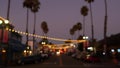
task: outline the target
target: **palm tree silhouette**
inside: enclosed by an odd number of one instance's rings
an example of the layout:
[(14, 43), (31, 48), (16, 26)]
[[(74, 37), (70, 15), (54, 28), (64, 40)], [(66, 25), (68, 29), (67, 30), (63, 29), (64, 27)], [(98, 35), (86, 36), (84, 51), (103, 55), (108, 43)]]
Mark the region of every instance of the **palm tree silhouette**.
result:
[[(33, 0), (24, 0), (23, 4), (24, 5), (22, 6), (27, 8), (27, 15), (26, 19), (27, 17), (26, 24), (26, 33), (28, 33), (28, 27), (29, 23), (28, 24), (29, 18), (29, 9), (31, 9), (33, 4), (32, 1)], [(28, 34), (26, 36), (26, 43), (28, 46)]]
[(80, 31), (81, 29), (82, 31), (82, 26), (81, 22), (79, 22), (75, 25), (77, 25), (78, 33), (79, 36), (80, 34), (79, 35)]
[[(74, 32), (75, 33), (78, 29), (78, 25), (76, 24), (75, 25), (74, 24), (72, 28)], [(75, 37), (77, 36), (75, 35), (74, 35)]]
[(48, 28), (47, 23), (48, 22), (44, 21), (41, 23), (41, 27), (43, 31), (43, 33), (44, 35), (48, 33), (49, 29)]
[(106, 37), (107, 31), (107, 17), (108, 19), (107, 12), (107, 0), (104, 0), (105, 6), (105, 13), (104, 26), (104, 52), (106, 52), (107, 42), (106, 38), (107, 36)]
[[(35, 30), (36, 24), (36, 12), (38, 12), (38, 11), (40, 7), (39, 8), (40, 3), (39, 0), (33, 0), (33, 5), (31, 9), (31, 10), (34, 14), (34, 24), (33, 31), (33, 35), (36, 35), (35, 34), (36, 30), (35, 32), (36, 28)], [(33, 52), (34, 54), (34, 49), (35, 41), (35, 37), (33, 36)]]
[(93, 43), (94, 36), (94, 32), (93, 19), (92, 11), (92, 7), (91, 3), (95, 1), (93, 0), (84, 0), (89, 3), (90, 10), (91, 22), (91, 29), (92, 37), (92, 41)]
[(85, 16), (89, 15), (88, 14), (88, 10), (87, 6), (83, 6), (81, 9), (81, 11), (80, 11), (83, 16), (83, 37), (85, 34)]
[(69, 31), (70, 35), (71, 35), (71, 39), (73, 39), (73, 36), (75, 32), (73, 28), (72, 27)]

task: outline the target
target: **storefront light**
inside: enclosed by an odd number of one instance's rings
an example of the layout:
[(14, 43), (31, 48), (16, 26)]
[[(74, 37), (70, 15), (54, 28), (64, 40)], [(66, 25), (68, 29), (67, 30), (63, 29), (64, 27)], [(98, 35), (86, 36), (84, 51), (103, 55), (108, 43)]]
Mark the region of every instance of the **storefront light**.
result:
[(32, 55), (32, 51), (29, 51), (30, 55)]
[(26, 53), (26, 50), (24, 50), (24, 53)]
[(27, 49), (30, 49), (28, 45)]
[(4, 49), (1, 51), (4, 53), (7, 51)]

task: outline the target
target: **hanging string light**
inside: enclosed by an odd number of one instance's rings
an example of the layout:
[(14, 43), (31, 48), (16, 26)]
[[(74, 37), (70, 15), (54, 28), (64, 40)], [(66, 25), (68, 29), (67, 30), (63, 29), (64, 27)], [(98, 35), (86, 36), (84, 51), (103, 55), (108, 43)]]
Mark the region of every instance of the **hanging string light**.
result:
[[(37, 38), (44, 38), (57, 41), (67, 41), (68, 39), (55, 38), (51, 37), (42, 36), (30, 33), (28, 33), (17, 30), (7, 28), (5, 29), (11, 32), (15, 32), (23, 35), (27, 35), (33, 37), (33, 36)], [(85, 42), (87, 40), (69, 40), (73, 43)]]

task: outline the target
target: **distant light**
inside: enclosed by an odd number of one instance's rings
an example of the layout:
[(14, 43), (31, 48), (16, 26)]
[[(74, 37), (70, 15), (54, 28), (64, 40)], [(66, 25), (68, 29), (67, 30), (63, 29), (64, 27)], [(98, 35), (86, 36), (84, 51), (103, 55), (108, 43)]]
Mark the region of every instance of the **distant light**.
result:
[(103, 56), (104, 55), (107, 53), (103, 52)]
[(7, 51), (3, 49), (2, 52), (5, 53)]
[(60, 52), (58, 51), (56, 53), (58, 57), (60, 54)]
[(5, 24), (8, 24), (10, 22), (8, 20), (4, 20)]
[(113, 49), (111, 49), (111, 52), (115, 52), (115, 50)]
[(32, 54), (32, 51), (29, 51), (30, 55)]
[(86, 37), (83, 37), (83, 39), (86, 39)]
[(28, 45), (27, 49), (30, 49)]
[(24, 53), (26, 53), (26, 50), (24, 50)]
[(88, 39), (88, 36), (83, 36), (83, 39)]
[(120, 49), (117, 49), (118, 52), (120, 52)]
[(0, 24), (4, 23), (2, 22), (4, 21), (0, 20)]
[(86, 39), (88, 39), (88, 36), (86, 36)]
[(75, 45), (74, 44), (70, 44), (71, 47)]
[(40, 53), (43, 53), (43, 51), (40, 51)]
[(91, 51), (93, 51), (93, 47), (88, 47), (87, 49)]
[(13, 33), (15, 30), (12, 30)]
[(47, 43), (45, 42), (40, 43), (44, 45)]

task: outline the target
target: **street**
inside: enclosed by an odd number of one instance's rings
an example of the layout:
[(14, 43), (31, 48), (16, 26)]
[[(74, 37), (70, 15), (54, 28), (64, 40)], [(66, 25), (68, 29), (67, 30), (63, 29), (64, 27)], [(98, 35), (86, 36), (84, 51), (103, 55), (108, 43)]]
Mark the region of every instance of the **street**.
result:
[(120, 10), (118, 6), (120, 5), (120, 0), (0, 0), (0, 68), (120, 68), (120, 32), (119, 28), (120, 24), (120, 13), (119, 15)]
[(64, 54), (62, 55), (58, 55), (60, 56), (54, 55), (52, 56), (48, 59), (43, 62), (36, 64), (30, 64), (18, 66), (14, 65), (16, 66), (9, 66), (5, 68), (118, 68), (120, 67), (113, 65), (115, 64), (103, 63), (84, 63), (75, 59), (74, 59), (70, 56), (68, 56)]

